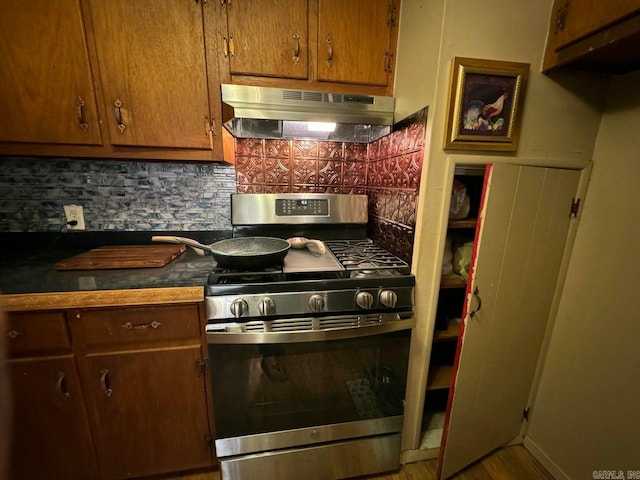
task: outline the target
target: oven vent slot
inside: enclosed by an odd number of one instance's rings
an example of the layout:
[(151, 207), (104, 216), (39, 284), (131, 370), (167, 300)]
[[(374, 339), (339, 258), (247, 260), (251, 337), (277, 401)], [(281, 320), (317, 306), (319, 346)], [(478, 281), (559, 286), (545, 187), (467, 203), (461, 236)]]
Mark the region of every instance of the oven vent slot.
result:
[(319, 319), (319, 330), (333, 329), (340, 328), (359, 327), (359, 317), (328, 317), (330, 318)]
[(245, 331), (250, 333), (279, 332), (302, 331), (306, 331), (313, 330), (313, 324), (312, 319), (280, 319), (282, 320), (264, 321), (250, 321), (245, 324)]
[[(374, 314), (370, 315), (322, 317), (318, 318), (282, 319), (267, 321), (250, 321), (244, 324), (244, 331), (251, 333), (286, 332), (305, 331), (316, 331), (349, 328), (354, 328), (379, 324), (390, 319), (385, 319), (383, 315)], [(397, 320), (397, 315), (393, 314), (392, 320)]]
[(280, 320), (275, 320), (270, 322), (270, 327), (268, 331), (276, 332), (283, 331), (305, 331), (313, 329), (312, 319), (284, 319)]
[(360, 324), (363, 326), (375, 325), (379, 324), (384, 321), (383, 317), (380, 315), (367, 315), (360, 319)]
[(253, 322), (249, 322), (245, 323), (245, 331), (248, 332), (263, 332), (265, 331), (264, 322), (260, 321), (251, 321)]

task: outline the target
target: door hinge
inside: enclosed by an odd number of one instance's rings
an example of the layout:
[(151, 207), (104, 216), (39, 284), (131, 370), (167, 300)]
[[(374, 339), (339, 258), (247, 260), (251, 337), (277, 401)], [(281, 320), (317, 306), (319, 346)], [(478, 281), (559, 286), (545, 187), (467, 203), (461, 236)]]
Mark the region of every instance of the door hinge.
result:
[(574, 218), (577, 217), (580, 204), (580, 198), (573, 198), (572, 201), (570, 213), (570, 217)]
[(205, 444), (210, 450), (213, 449), (214, 445), (214, 441), (213, 437), (207, 434), (206, 434), (204, 438)]
[(386, 22), (388, 26), (392, 28), (395, 27), (396, 23), (396, 9), (394, 5), (392, 0), (388, 5), (387, 14), (387, 20)]
[(528, 421), (529, 419), (530, 408), (528, 407), (524, 409), (523, 412), (522, 416), (525, 421)]
[(216, 124), (215, 119), (214, 117), (210, 117), (207, 115), (204, 116), (205, 129), (206, 135), (212, 134), (215, 135)]
[(206, 358), (200, 361), (197, 361), (197, 366), (198, 372), (199, 374), (203, 374), (207, 373), (209, 369), (208, 358)]

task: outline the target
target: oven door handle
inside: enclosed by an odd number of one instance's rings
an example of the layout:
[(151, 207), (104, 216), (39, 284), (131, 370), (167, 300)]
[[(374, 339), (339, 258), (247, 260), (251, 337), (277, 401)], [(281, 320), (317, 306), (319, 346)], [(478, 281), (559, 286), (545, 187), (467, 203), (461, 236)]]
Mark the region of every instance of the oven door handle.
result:
[(291, 331), (263, 331), (259, 332), (253, 331), (231, 331), (224, 325), (207, 325), (206, 334), (208, 344), (261, 344), (294, 343), (339, 340), (363, 337), (410, 329), (415, 326), (415, 318), (409, 318), (367, 325), (350, 327), (319, 330)]

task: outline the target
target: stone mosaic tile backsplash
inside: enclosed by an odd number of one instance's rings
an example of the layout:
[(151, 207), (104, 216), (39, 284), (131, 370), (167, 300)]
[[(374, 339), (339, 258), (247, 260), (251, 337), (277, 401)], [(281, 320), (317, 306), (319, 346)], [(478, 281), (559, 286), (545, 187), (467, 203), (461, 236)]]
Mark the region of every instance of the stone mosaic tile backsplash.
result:
[(235, 168), (225, 164), (192, 164), (164, 162), (125, 162), (109, 160), (87, 160), (20, 158), (2, 158), (0, 162), (0, 231), (9, 232), (36, 231), (58, 231), (65, 222), (63, 205), (74, 204), (83, 206), (86, 229), (97, 231), (172, 231), (221, 230), (230, 228), (230, 194), (235, 192)]

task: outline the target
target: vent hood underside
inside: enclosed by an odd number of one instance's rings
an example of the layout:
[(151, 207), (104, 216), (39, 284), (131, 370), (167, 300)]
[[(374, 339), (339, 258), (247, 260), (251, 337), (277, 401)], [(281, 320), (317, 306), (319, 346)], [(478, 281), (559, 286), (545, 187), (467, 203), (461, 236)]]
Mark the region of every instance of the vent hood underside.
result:
[(222, 86), (222, 101), (234, 109), (234, 118), (224, 125), (235, 138), (303, 139), (343, 142), (368, 143), (388, 134), (392, 130), (394, 101), (391, 97), (343, 94), (226, 84)]

